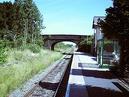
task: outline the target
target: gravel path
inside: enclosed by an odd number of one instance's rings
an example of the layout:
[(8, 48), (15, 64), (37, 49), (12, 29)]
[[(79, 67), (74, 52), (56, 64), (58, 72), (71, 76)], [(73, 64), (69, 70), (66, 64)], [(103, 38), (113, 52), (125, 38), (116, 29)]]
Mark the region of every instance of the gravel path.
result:
[[(10, 97), (52, 97), (53, 94), (54, 96), (55, 91), (55, 87), (57, 86), (64, 71), (67, 66), (67, 65), (69, 62), (69, 60), (64, 59), (66, 58), (61, 58), (61, 59), (57, 61), (53, 64), (49, 66), (49, 67), (33, 77), (33, 78), (26, 82), (24, 85), (17, 89), (8, 96)], [(36, 87), (32, 94), (29, 94), (29, 96), (28, 95), (27, 93), (34, 87)], [(46, 84), (52, 85), (53, 88), (52, 89), (47, 86), (46, 88)], [(42, 84), (45, 83), (45, 85)]]

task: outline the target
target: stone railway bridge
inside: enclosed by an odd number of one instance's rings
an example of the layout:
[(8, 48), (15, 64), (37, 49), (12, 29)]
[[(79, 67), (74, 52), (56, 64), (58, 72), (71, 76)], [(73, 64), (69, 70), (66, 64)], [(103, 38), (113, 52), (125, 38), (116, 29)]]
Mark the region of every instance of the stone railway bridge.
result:
[(65, 41), (73, 42), (74, 43), (78, 46), (79, 46), (79, 44), (81, 41), (82, 40), (86, 38), (86, 35), (45, 35), (47, 34), (43, 35), (42, 34), (45, 48), (52, 50), (54, 50), (54, 47), (57, 43)]

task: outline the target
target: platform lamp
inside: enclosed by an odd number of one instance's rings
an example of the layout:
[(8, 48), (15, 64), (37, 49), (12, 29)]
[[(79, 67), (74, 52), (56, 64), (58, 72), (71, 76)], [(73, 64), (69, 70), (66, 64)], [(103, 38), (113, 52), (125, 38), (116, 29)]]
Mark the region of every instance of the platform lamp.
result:
[(104, 35), (105, 34), (101, 33), (101, 37), (102, 37), (100, 40), (100, 67), (104, 66), (103, 65), (103, 57), (104, 45)]

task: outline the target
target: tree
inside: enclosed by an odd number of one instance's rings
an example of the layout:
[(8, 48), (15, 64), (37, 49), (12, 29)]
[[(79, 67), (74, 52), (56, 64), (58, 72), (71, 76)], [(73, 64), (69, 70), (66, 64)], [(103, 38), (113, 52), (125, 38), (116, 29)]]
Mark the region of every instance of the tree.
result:
[(14, 41), (15, 34), (13, 30), (14, 28), (14, 24), (15, 20), (14, 19), (15, 15), (15, 11), (14, 6), (11, 2), (2, 2), (4, 3), (0, 3), (0, 37), (1, 39), (7, 41), (5, 40)]
[(17, 45), (21, 45), (21, 41), (24, 46), (28, 43), (33, 43), (33, 44), (37, 43), (36, 41), (41, 39), (40, 32), (42, 28), (42, 21), (43, 23), (42, 17), (39, 10), (38, 9), (36, 5), (33, 1), (34, 0), (15, 0), (15, 2), (14, 3), (10, 2), (6, 2), (0, 3), (0, 38), (6, 40), (8, 40), (12, 42), (14, 47), (17, 47)]
[(129, 22), (129, 0), (113, 0), (113, 6), (106, 9), (106, 16), (104, 22), (103, 20), (99, 21), (101, 22), (99, 23), (105, 36), (111, 39), (117, 39), (121, 48), (120, 51), (120, 62), (119, 67), (120, 65), (120, 72), (122, 76), (125, 70), (125, 64), (127, 64), (127, 56), (129, 56), (129, 26), (128, 28)]
[(38, 9), (36, 5), (33, 1), (34, 0), (17, 0), (15, 1), (18, 6), (19, 6), (19, 10), (20, 14), (22, 14), (19, 20), (20, 20), (20, 23), (22, 20), (22, 23), (19, 24), (22, 24), (23, 27), (21, 28), (25, 28), (21, 30), (23, 30), (24, 44), (28, 43), (27, 42), (31, 43), (35, 43), (35, 40), (41, 39), (39, 38), (40, 36), (40, 32), (42, 28), (42, 21), (43, 23), (42, 17), (39, 10)]

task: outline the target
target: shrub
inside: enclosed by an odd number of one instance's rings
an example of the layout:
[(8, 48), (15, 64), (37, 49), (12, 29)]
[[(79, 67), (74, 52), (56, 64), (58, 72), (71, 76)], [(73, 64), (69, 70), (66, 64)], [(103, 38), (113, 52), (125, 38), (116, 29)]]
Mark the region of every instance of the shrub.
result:
[(29, 49), (34, 53), (39, 53), (41, 48), (40, 47), (39, 45), (35, 44), (30, 44), (28, 48)]
[(41, 47), (39, 45), (35, 44), (27, 44), (26, 46), (22, 46), (21, 48), (22, 50), (27, 49), (31, 50), (33, 53), (39, 53), (41, 49)]
[(4, 48), (0, 48), (0, 64), (2, 64), (6, 62), (7, 55), (5, 53), (5, 49)]
[(0, 64), (2, 64), (6, 62), (7, 56), (5, 51), (6, 51), (5, 43), (1, 40), (0, 41)]

